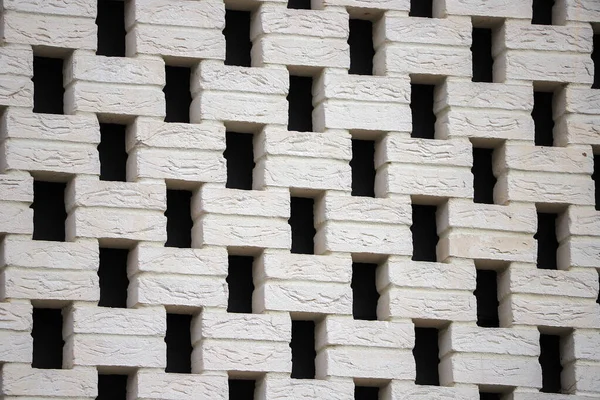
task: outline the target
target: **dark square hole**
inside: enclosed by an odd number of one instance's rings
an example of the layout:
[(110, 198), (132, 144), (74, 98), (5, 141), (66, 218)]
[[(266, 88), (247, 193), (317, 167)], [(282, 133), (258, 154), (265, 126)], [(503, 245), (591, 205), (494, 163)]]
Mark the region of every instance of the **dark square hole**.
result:
[(34, 199), (31, 207), (34, 211), (33, 219), (34, 221), (33, 240), (58, 241), (65, 241), (65, 222), (67, 215), (65, 208), (64, 194), (66, 187), (66, 183), (49, 182), (34, 180)]
[(497, 393), (480, 392), (479, 394), (480, 396), (480, 400), (501, 400), (501, 394)]
[(313, 130), (312, 117), (313, 106), (312, 101), (312, 87), (313, 81), (312, 77), (305, 77), (290, 75), (290, 81), (289, 92), (287, 98), (289, 105), (288, 112), (289, 116), (288, 123), (288, 130), (291, 131), (310, 132)]
[(541, 25), (552, 25), (553, 21), (553, 12), (554, 0), (533, 0), (533, 7), (532, 24)]
[(311, 0), (288, 0), (288, 3), (287, 8), (290, 9), (301, 9), (310, 10), (311, 8)]
[(228, 379), (229, 395), (229, 400), (253, 400), (256, 382), (255, 380)]
[(226, 9), (225, 20), (225, 27), (223, 31), (226, 42), (226, 52), (225, 65), (251, 67), (251, 53), (252, 43), (250, 39), (250, 29), (251, 13), (247, 11), (238, 11)]
[(167, 189), (167, 208), (165, 214), (167, 218), (167, 240), (164, 247), (190, 248), (192, 241), (191, 231), (193, 226), (193, 221), (191, 215), (191, 203), (192, 191)]
[(127, 294), (129, 282), (127, 272), (127, 263), (129, 250), (125, 249), (107, 248), (99, 248), (99, 257), (100, 263), (98, 271), (100, 290), (100, 299), (98, 305), (102, 307), (127, 308)]
[(414, 17), (420, 17), (433, 18), (433, 0), (410, 0), (410, 7), (409, 16)]
[(493, 172), (493, 149), (483, 148), (479, 148), (473, 147), (473, 166), (471, 170), (473, 174), (474, 178), (473, 182), (474, 186), (474, 203), (494, 204), (494, 188), (497, 180)]
[(64, 343), (62, 335), (63, 325), (62, 309), (33, 308), (33, 326), (32, 330), (33, 344), (33, 352), (32, 367), (42, 369), (61, 369), (63, 361), (63, 347)]
[(97, 4), (97, 16), (96, 20), (97, 30), (97, 55), (117, 57), (125, 57), (126, 32), (125, 27), (125, 2), (122, 0), (99, 0)]
[(375, 146), (375, 141), (352, 139), (352, 159), (350, 162), (352, 173), (352, 196), (376, 197), (374, 191), (376, 171), (374, 166)]
[(415, 327), (415, 345), (413, 352), (416, 364), (416, 378), (415, 383), (418, 385), (430, 385), (439, 386), (439, 376), (438, 367), (439, 361), (438, 330), (435, 328), (423, 328)]
[(126, 133), (126, 125), (104, 124), (100, 123), (101, 141), (98, 147), (100, 163), (101, 167), (100, 172), (100, 180), (107, 181), (126, 181), (126, 168), (128, 155), (126, 151), (125, 137)]
[(315, 360), (316, 356), (315, 345), (315, 323), (312, 321), (306, 321), (292, 320), (292, 336), (290, 345), (292, 353), (292, 367), (291, 378), (300, 379), (315, 379)]
[(98, 395), (95, 400), (127, 400), (127, 391), (128, 375), (100, 374), (98, 376)]
[(167, 328), (165, 340), (167, 347), (167, 360), (166, 373), (191, 373), (191, 356), (193, 348), (191, 342), (191, 327), (192, 315), (180, 314), (167, 313)]
[(291, 197), (291, 216), (289, 220), (292, 237), (291, 252), (298, 254), (314, 254), (314, 237), (316, 233), (314, 225), (314, 200), (311, 198)]
[(412, 261), (426, 261), (437, 262), (436, 248), (438, 241), (436, 218), (437, 206), (432, 206), (420, 205), (412, 204), (412, 224), (411, 228), (413, 243), (413, 252)]
[(546, 393), (561, 393), (562, 389), (561, 382), (561, 377), (562, 367), (560, 359), (560, 336), (552, 335), (540, 334), (540, 346), (541, 352), (539, 359), (542, 371), (542, 387), (539, 391)]
[(557, 269), (557, 257), (558, 243), (556, 233), (556, 222), (557, 214), (551, 213), (541, 213), (537, 212), (538, 222), (537, 232), (534, 236), (538, 243), (537, 262), (537, 268), (542, 269)]
[(472, 65), (473, 73), (472, 82), (493, 82), (493, 65), (494, 61), (492, 55), (492, 30), (488, 28), (473, 28), (472, 33), (472, 44), (471, 48), (472, 54)]
[(359, 320), (377, 320), (377, 306), (379, 298), (379, 294), (376, 287), (376, 274), (377, 264), (352, 263), (352, 277), (351, 286), (353, 293), (353, 318)]
[(190, 81), (191, 69), (186, 67), (167, 66), (165, 66), (166, 76), (166, 83), (163, 92), (165, 93), (166, 107), (166, 113), (165, 122), (182, 123), (190, 123), (190, 108), (192, 99), (190, 89)]
[(497, 272), (492, 270), (486, 270), (476, 269), (476, 289), (474, 293), (476, 297), (477, 305), (477, 325), (481, 327), (499, 327), (498, 303), (497, 288)]
[(435, 85), (417, 84), (411, 84), (411, 103), (410, 105), (412, 117), (412, 132), (411, 137), (415, 138), (430, 139), (435, 139), (435, 127), (436, 117), (433, 111), (434, 101), (434, 93)]
[(252, 313), (252, 297), (254, 289), (253, 278), (253, 264), (254, 258), (250, 256), (233, 256), (231, 254), (228, 258), (228, 275), (226, 279), (229, 290), (228, 306), (227, 311), (234, 313)]
[(34, 56), (33, 65), (33, 76), (32, 80), (34, 85), (34, 103), (33, 112), (37, 113), (54, 114), (64, 114), (64, 106), (63, 99), (64, 95), (63, 78), (63, 59)]
[(227, 178), (226, 187), (234, 189), (251, 190), (253, 183), (253, 169), (255, 165), (254, 161), (253, 144), (253, 135), (245, 133), (226, 132), (226, 148), (224, 155), (227, 161)]
[(553, 92), (546, 92), (534, 91), (534, 105), (532, 113), (532, 117), (534, 121), (535, 131), (535, 146), (553, 146), (554, 141), (553, 132), (554, 126), (552, 102), (553, 103)]
[(350, 19), (349, 24), (349, 37), (348, 42), (350, 49), (350, 67), (349, 74), (366, 75), (373, 75), (373, 58), (375, 54), (373, 43), (373, 26), (372, 21), (356, 19)]
[(379, 387), (356, 386), (355, 385), (354, 398), (356, 400), (379, 400)]

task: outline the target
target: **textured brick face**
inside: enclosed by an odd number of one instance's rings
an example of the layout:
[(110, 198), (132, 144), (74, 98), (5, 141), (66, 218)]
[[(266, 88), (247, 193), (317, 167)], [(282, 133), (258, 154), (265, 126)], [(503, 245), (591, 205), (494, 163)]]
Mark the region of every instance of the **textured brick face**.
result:
[(0, 399), (124, 399), (156, 400), (237, 399), (524, 400), (579, 400), (600, 399), (600, 89), (600, 2), (596, 0), (73, 0), (0, 0)]

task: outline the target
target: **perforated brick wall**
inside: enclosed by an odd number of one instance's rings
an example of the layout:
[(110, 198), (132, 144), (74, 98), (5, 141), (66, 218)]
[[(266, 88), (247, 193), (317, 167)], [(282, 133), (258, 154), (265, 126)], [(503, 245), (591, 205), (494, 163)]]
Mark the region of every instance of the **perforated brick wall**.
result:
[(0, 399), (199, 400), (249, 399), (568, 400), (600, 399), (600, 0), (195, 0), (0, 0)]

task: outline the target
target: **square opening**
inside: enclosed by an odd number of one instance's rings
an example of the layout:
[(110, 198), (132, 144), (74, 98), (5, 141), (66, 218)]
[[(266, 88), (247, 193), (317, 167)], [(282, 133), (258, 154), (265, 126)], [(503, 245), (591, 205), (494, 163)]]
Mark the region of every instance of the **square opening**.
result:
[(313, 78), (309, 77), (290, 75), (290, 79), (289, 92), (287, 98), (289, 104), (288, 111), (288, 131), (312, 132), (313, 128), (312, 115), (313, 110), (312, 93)]
[(477, 326), (484, 327), (490, 328), (499, 327), (498, 301), (497, 278), (497, 272), (493, 270), (488, 270), (476, 269), (476, 289), (474, 293), (476, 297), (477, 305)]
[(54, 58), (34, 56), (33, 65), (34, 100), (33, 113), (56, 114), (64, 114), (64, 97), (63, 74), (63, 68), (64, 60), (60, 58)]
[(434, 104), (434, 95), (435, 85), (411, 83), (411, 103), (410, 105), (412, 117), (412, 131), (411, 136), (412, 138), (435, 139), (435, 128), (436, 116), (433, 110)]
[(439, 361), (438, 328), (429, 328), (415, 327), (415, 346), (413, 350), (413, 355), (415, 359), (416, 367), (416, 376), (415, 383), (418, 385), (428, 385), (439, 386), (439, 373), (438, 369)]
[(191, 69), (187, 67), (180, 67), (165, 65), (166, 79), (166, 83), (163, 89), (165, 94), (166, 108), (166, 113), (165, 122), (180, 123), (190, 123), (190, 108), (192, 100), (190, 89), (190, 85)]
[(311, 0), (288, 0), (287, 8), (290, 9), (297, 9), (310, 10), (311, 8)]
[(98, 395), (95, 400), (126, 400), (127, 398), (128, 375), (110, 374), (104, 374), (98, 373)]
[(533, 8), (532, 20), (532, 24), (539, 25), (553, 25), (553, 8), (555, 1), (553, 0), (533, 0), (532, 8)]
[(353, 317), (357, 320), (377, 320), (377, 306), (379, 298), (379, 294), (376, 287), (376, 274), (377, 264), (357, 263), (352, 263), (352, 277), (351, 286), (353, 293)]
[(349, 19), (349, 37), (348, 42), (350, 50), (350, 65), (349, 74), (366, 75), (373, 75), (373, 59), (375, 52), (373, 44), (373, 26), (372, 21), (356, 19)]
[(233, 313), (252, 313), (252, 297), (254, 289), (253, 278), (253, 266), (254, 258), (250, 256), (242, 256), (228, 255), (228, 275), (225, 281), (228, 283), (229, 293), (227, 311)]
[(167, 207), (165, 214), (167, 221), (167, 240), (164, 247), (190, 248), (192, 243), (192, 233), (193, 221), (191, 215), (191, 203), (192, 191), (167, 189)]
[(352, 171), (352, 188), (351, 195), (354, 196), (375, 197), (375, 190), (374, 192), (376, 171), (374, 166), (375, 148), (375, 141), (367, 140), (352, 139), (352, 158), (350, 162), (350, 166)]
[(379, 395), (380, 389), (379, 387), (363, 386), (359, 386), (355, 385), (354, 396), (354, 400), (379, 400)]
[(493, 155), (494, 149), (473, 147), (473, 166), (471, 170), (473, 175), (474, 195), (474, 202), (484, 204), (494, 204), (494, 190), (497, 180), (493, 172)]
[(559, 244), (557, 240), (556, 231), (556, 219), (559, 215), (555, 213), (547, 213), (537, 212), (537, 232), (534, 236), (538, 243), (537, 258), (537, 268), (542, 269), (557, 269), (557, 253)]
[(436, 249), (439, 238), (437, 234), (437, 227), (436, 218), (437, 206), (412, 204), (412, 224), (411, 228), (413, 243), (413, 252), (412, 261), (421, 261), (436, 262), (437, 258)]
[(315, 379), (315, 360), (316, 356), (315, 343), (315, 325), (314, 321), (292, 320), (292, 335), (290, 344), (292, 355), (292, 367), (291, 378), (298, 379)]
[(253, 400), (255, 390), (256, 382), (255, 380), (237, 379), (229, 379), (228, 382), (229, 396), (229, 400)]
[(482, 400), (501, 400), (501, 395), (500, 393), (480, 392), (479, 393), (479, 399)]
[(225, 20), (225, 27), (223, 31), (226, 43), (226, 50), (225, 65), (251, 67), (251, 53), (252, 43), (250, 39), (250, 31), (251, 13), (248, 11), (241, 11), (226, 9)]
[(414, 17), (418, 17), (433, 18), (433, 0), (410, 0), (410, 7), (409, 16)]
[(192, 315), (182, 314), (167, 313), (167, 327), (165, 340), (167, 348), (167, 363), (165, 372), (170, 373), (191, 373), (191, 356), (193, 348), (191, 341), (191, 327)]
[(561, 374), (562, 370), (560, 348), (560, 336), (556, 335), (540, 334), (540, 346), (541, 352), (539, 357), (539, 361), (542, 371), (542, 387), (539, 392), (550, 393), (562, 393)]
[(65, 221), (67, 217), (65, 206), (64, 194), (66, 187), (66, 183), (49, 182), (34, 180), (34, 197), (33, 202), (30, 207), (33, 209), (33, 240), (56, 241), (65, 242)]
[(253, 140), (253, 135), (248, 133), (226, 132), (226, 148), (224, 155), (227, 161), (227, 178), (226, 187), (231, 189), (252, 190), (253, 184), (253, 170), (255, 165), (254, 161)]
[(97, 49), (96, 54), (101, 56), (120, 57), (125, 57), (126, 51), (125, 4), (124, 0), (99, 0), (97, 3), (97, 16), (96, 20), (97, 30)]
[(472, 44), (471, 48), (472, 56), (472, 82), (493, 82), (493, 68), (494, 60), (492, 54), (492, 29), (488, 28), (480, 28), (474, 27), (472, 31)]
[(101, 248), (99, 250), (99, 258), (100, 262), (98, 271), (100, 290), (100, 299), (98, 305), (102, 307), (123, 308), (127, 308), (127, 294), (129, 282), (127, 272), (127, 266), (129, 250), (116, 248)]
[(101, 142), (98, 146), (100, 165), (100, 180), (107, 181), (117, 181), (126, 182), (126, 170), (128, 155), (126, 151), (126, 125), (108, 124), (100, 123)]
[(534, 91), (534, 107), (531, 115), (534, 121), (535, 131), (535, 146), (553, 146), (554, 140), (553, 130), (555, 125), (553, 117), (553, 92)]
[(314, 224), (314, 199), (301, 197), (291, 197), (291, 215), (288, 222), (291, 227), (292, 240), (291, 249), (291, 253), (302, 254), (314, 254), (314, 238), (316, 231)]
[(63, 324), (62, 309), (38, 308), (33, 307), (33, 326), (31, 334), (33, 338), (33, 350), (32, 367), (40, 369), (62, 369), (63, 359), (63, 351), (64, 341), (62, 336)]

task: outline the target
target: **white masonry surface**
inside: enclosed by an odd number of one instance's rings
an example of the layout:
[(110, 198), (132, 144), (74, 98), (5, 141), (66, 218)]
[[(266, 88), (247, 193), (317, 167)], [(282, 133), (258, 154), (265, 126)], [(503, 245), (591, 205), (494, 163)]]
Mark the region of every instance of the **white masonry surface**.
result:
[[(380, 386), (380, 399), (477, 400), (481, 392), (500, 392), (505, 400), (600, 400), (600, 306), (598, 301), (600, 261), (600, 211), (596, 211), (592, 176), (594, 153), (600, 154), (600, 90), (592, 89), (594, 64), (591, 58), (594, 30), (600, 33), (600, 0), (555, 0), (553, 25), (532, 25), (532, 0), (434, 0), (434, 18), (409, 17), (410, 0), (312, 0), (312, 10), (287, 9), (287, 0), (126, 0), (126, 57), (97, 56), (96, 0), (0, 0), (0, 400), (96, 399), (99, 372), (129, 373), (127, 399), (228, 399), (228, 377), (256, 379), (255, 399), (353, 399), (355, 384)], [(66, 183), (66, 242), (33, 240), (33, 179)], [(33, 307), (63, 309), (63, 369), (33, 369)], [(64, 58), (64, 115), (33, 113), (33, 54)], [(99, 307), (99, 246), (129, 248), (127, 309)], [(254, 190), (226, 189), (225, 131), (231, 129), (254, 133)], [(127, 182), (99, 181), (99, 122), (127, 124)], [(192, 374), (166, 373), (166, 312), (192, 313)], [(192, 190), (192, 249), (166, 248), (166, 188)], [(254, 256), (253, 314), (228, 314), (228, 251)], [(225, 65), (225, 8), (251, 11), (252, 68)], [(191, 67), (191, 124), (165, 122), (165, 64)], [(411, 203), (437, 205), (437, 262), (412, 262)], [(352, 262), (377, 263), (378, 321), (355, 320), (352, 315)], [(315, 320), (316, 379), (291, 379), (291, 318)], [(436, 140), (411, 138), (410, 78), (435, 83)], [(351, 196), (351, 138), (376, 140), (376, 198)], [(315, 198), (315, 255), (291, 254), (290, 194)], [(439, 328), (439, 386), (415, 385), (415, 325)], [(313, 133), (287, 130), (289, 74), (313, 76)], [(373, 20), (374, 76), (350, 75), (349, 18)], [(477, 327), (476, 268), (497, 270), (500, 328)], [(494, 83), (472, 83), (472, 25), (494, 27)], [(472, 146), (494, 147), (495, 204), (473, 203)], [(562, 394), (542, 393), (539, 334), (561, 335)], [(536, 210), (557, 213), (558, 270), (537, 269)], [(533, 87), (554, 90), (554, 147), (534, 146)]]

